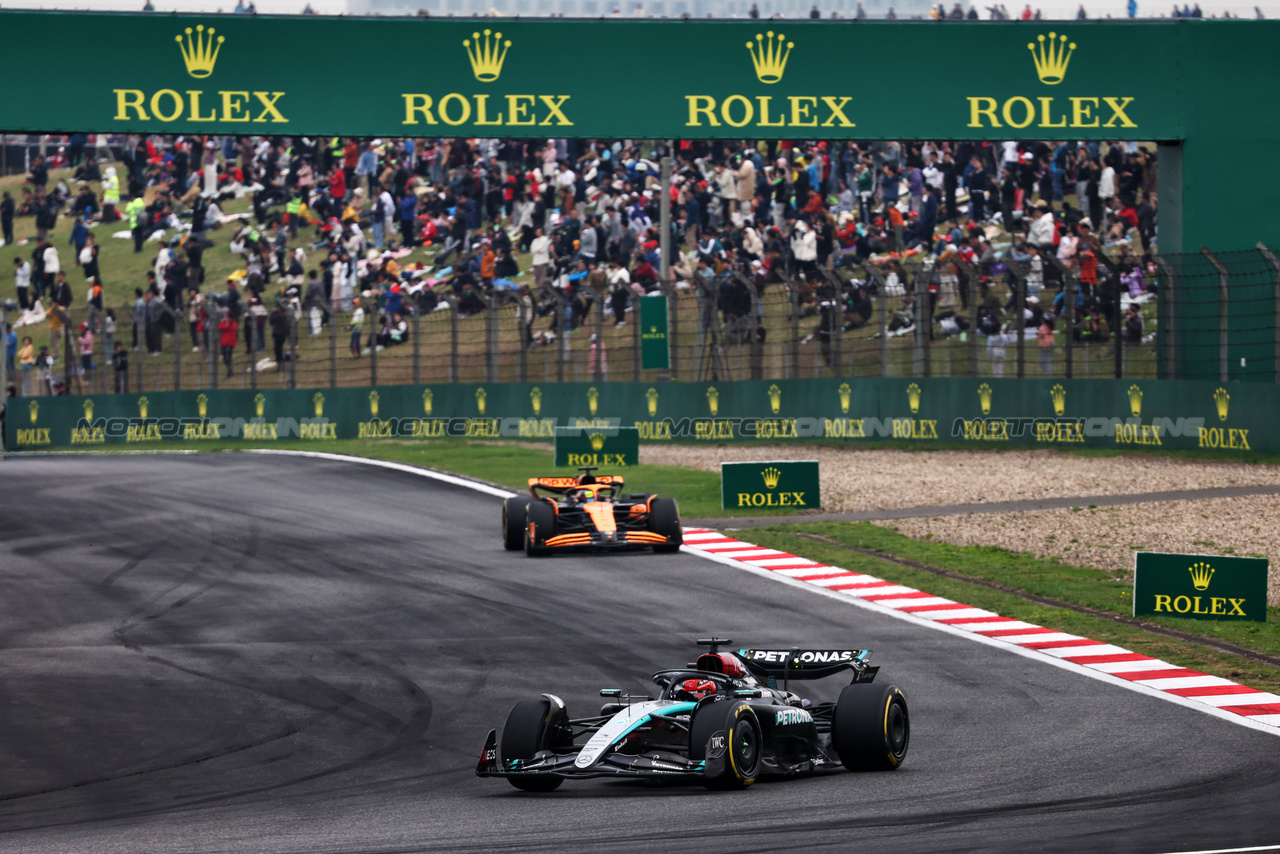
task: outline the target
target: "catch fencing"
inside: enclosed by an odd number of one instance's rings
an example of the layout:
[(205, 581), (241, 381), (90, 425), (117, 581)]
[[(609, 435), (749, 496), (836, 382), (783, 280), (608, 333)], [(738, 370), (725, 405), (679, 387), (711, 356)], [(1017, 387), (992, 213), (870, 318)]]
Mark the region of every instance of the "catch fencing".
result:
[[(1047, 254), (1042, 272), (1004, 256), (975, 266), (949, 254), (937, 261), (918, 256), (875, 263), (862, 260), (806, 271), (780, 269), (766, 281), (751, 280), (727, 267), (658, 290), (668, 301), (671, 368), (645, 371), (640, 362), (639, 293), (546, 286), (455, 294), (443, 285), (396, 299), (367, 300), (359, 332), (353, 326), (353, 308), (315, 299), (284, 301), (283, 322), (263, 307), (241, 311), (236, 346), (224, 354), (216, 324), (221, 308), (209, 297), (212, 320), (198, 328), (192, 307), (156, 299), (139, 311), (133, 305), (60, 309), (47, 334), (53, 367), (19, 372), (20, 393), (34, 395), (246, 388), (317, 388), (451, 382), (702, 381), (860, 377), (1165, 378), (1276, 382), (1280, 355), (1280, 260), (1263, 245), (1249, 252), (1155, 256), (1152, 266), (1100, 253), (1096, 284)], [(95, 332), (89, 360), (82, 357), (81, 323)], [(127, 368), (112, 359), (117, 342), (127, 351)], [(1042, 314), (1055, 326), (1047, 339), (1038, 328)], [(264, 304), (273, 304), (278, 281), (263, 293)]]

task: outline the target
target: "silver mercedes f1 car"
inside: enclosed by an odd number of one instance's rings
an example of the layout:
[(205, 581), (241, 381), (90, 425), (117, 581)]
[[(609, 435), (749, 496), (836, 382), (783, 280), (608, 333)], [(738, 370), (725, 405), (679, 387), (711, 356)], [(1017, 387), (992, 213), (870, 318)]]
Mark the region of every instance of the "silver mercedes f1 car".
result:
[[(870, 650), (763, 649), (743, 648), (726, 653), (719, 650), (731, 640), (714, 638), (697, 641), (709, 649), (684, 669), (662, 670), (651, 677), (659, 695), (636, 697), (610, 687), (600, 692), (608, 700), (595, 717), (571, 718), (563, 700), (551, 694), (517, 703), (508, 716), (499, 738), (496, 729), (489, 732), (476, 769), (479, 777), (505, 777), (515, 788), (537, 792), (553, 791), (567, 779), (598, 777), (683, 778), (713, 788), (745, 788), (764, 775), (784, 777), (836, 770), (896, 770), (905, 758), (911, 733), (907, 702), (902, 690), (876, 675), (879, 668), (868, 664)], [(791, 691), (792, 683), (844, 674), (853, 676), (834, 702), (813, 702)]]

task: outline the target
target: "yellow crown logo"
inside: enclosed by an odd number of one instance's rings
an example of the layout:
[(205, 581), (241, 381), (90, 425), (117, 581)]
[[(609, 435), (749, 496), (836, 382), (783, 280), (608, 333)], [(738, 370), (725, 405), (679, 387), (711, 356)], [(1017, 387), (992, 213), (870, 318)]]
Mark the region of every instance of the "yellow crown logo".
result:
[(764, 84), (774, 84), (780, 82), (783, 76), (789, 55), (794, 46), (793, 42), (785, 42), (785, 38), (781, 33), (776, 36), (770, 30), (765, 37), (757, 34), (754, 43), (749, 41), (745, 44), (751, 55), (757, 77)]
[(475, 78), (482, 82), (493, 82), (499, 78), (506, 55), (511, 45), (511, 40), (502, 41), (502, 33), (484, 29), (482, 42), (480, 33), (474, 31), (471, 39), (464, 39), (463, 44), (467, 51)]
[(1189, 571), (1192, 577), (1192, 583), (1196, 590), (1204, 591), (1208, 588), (1212, 577), (1215, 571), (1211, 566), (1203, 562), (1198, 562), (1189, 567)]
[(540, 415), (542, 398), (542, 393), (539, 387), (534, 387), (530, 392), (530, 397), (533, 411), (536, 416)]
[(851, 402), (851, 388), (848, 383), (842, 383), (837, 389), (839, 397), (841, 410), (842, 414), (848, 414)]
[(182, 34), (174, 37), (180, 48), (186, 68), (190, 76), (201, 79), (209, 77), (213, 72), (225, 36), (219, 36), (214, 40), (215, 29), (211, 27), (206, 34), (204, 25), (197, 25), (193, 43), (191, 27), (185, 28), (186, 40), (185, 45)]
[(83, 408), (85, 420), (91, 424), (93, 420), (94, 404), (91, 399), (86, 399), (83, 403)]
[(207, 414), (207, 406), (208, 400), (207, 395), (202, 393), (196, 399), (198, 415), (199, 419), (205, 419)]
[(487, 392), (482, 388), (477, 388), (475, 395), (479, 414), (483, 415), (485, 413)]
[(33, 399), (28, 406), (30, 421), (33, 425), (37, 422), (39, 409), (39, 403)]
[(594, 387), (589, 387), (587, 391), (588, 405), (590, 415), (595, 416), (598, 408), (598, 390)]
[(992, 395), (992, 388), (985, 382), (978, 387), (978, 393), (980, 400), (981, 411), (983, 415), (988, 415), (991, 409)]
[(646, 394), (648, 411), (649, 417), (655, 417), (657, 412), (657, 408), (659, 397), (659, 391), (652, 387), (647, 390)]
[(1064, 387), (1060, 384), (1055, 384), (1050, 390), (1050, 395), (1052, 400), (1055, 415), (1059, 417), (1063, 416), (1065, 411), (1065, 404), (1066, 392)]
[(605, 442), (605, 438), (603, 434), (597, 433), (593, 433), (588, 436), (592, 449), (597, 452), (598, 452), (602, 449)]
[(1218, 417), (1222, 421), (1226, 421), (1228, 417), (1228, 408), (1230, 396), (1224, 388), (1217, 388), (1213, 394), (1216, 405)]
[(256, 417), (261, 418), (264, 416), (264, 411), (266, 398), (262, 393), (258, 393), (254, 399)]
[(422, 396), (424, 414), (431, 415), (433, 410), (433, 392), (429, 389), (424, 389)]
[(912, 383), (907, 387), (907, 391), (909, 402), (909, 409), (912, 414), (918, 413), (919, 409), (921, 394), (921, 389), (917, 384)]
[(711, 415), (714, 417), (718, 414), (718, 390), (713, 386), (707, 388), (706, 395)]
[(1056, 85), (1064, 79), (1071, 56), (1077, 45), (1073, 42), (1068, 45), (1068, 37), (1050, 32), (1047, 41), (1044, 35), (1038, 36), (1038, 43), (1029, 43), (1028, 47), (1032, 54), (1039, 80), (1047, 85)]
[(771, 409), (773, 414), (777, 414), (780, 412), (781, 400), (781, 389), (775, 384), (770, 386), (767, 392), (769, 397)]
[(1127, 393), (1132, 416), (1136, 418), (1141, 416), (1142, 400), (1143, 394), (1140, 388), (1135, 384), (1130, 386)]
[(777, 487), (781, 476), (781, 471), (771, 466), (761, 472), (766, 488), (772, 490)]
[(378, 416), (380, 395), (376, 390), (371, 390), (368, 396), (371, 417), (375, 418)]
[(145, 420), (148, 416), (148, 411), (149, 401), (144, 395), (138, 399), (138, 405), (140, 416), (140, 418)]
[(325, 399), (323, 394), (319, 392), (314, 394), (312, 399), (313, 405), (314, 416), (318, 418), (323, 416), (323, 411)]

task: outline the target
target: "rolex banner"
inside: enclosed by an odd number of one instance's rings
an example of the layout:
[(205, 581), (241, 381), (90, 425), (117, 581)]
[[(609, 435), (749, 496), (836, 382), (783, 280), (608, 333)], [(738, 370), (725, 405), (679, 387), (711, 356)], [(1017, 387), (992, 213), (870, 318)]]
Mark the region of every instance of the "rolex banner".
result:
[(555, 466), (577, 467), (592, 466), (600, 468), (604, 474), (615, 473), (609, 470), (638, 464), (639, 439), (637, 427), (600, 427), (594, 428), (562, 427), (555, 430)]
[(670, 370), (670, 350), (668, 334), (668, 303), (667, 296), (663, 294), (650, 294), (639, 300), (640, 307), (638, 321), (641, 327), (641, 366), (643, 370)]
[(722, 509), (784, 508), (803, 509), (820, 508), (819, 465), (817, 461), (769, 461), (761, 462), (722, 463)]
[(1205, 620), (1266, 621), (1268, 562), (1267, 558), (1255, 558), (1139, 552), (1135, 556), (1134, 597), (1134, 616), (1177, 616)]

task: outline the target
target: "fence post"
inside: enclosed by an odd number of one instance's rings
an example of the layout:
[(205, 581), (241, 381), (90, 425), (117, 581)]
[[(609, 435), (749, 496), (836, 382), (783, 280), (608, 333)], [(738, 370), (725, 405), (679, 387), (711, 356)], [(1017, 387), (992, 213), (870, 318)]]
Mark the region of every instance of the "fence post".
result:
[(639, 311), (640, 307), (639, 298), (632, 294), (630, 298), (635, 306), (632, 316), (633, 353), (632, 362), (632, 381), (640, 382), (642, 349), (642, 328)]
[(1276, 276), (1274, 288), (1274, 307), (1273, 333), (1275, 353), (1273, 369), (1275, 383), (1280, 384), (1280, 260), (1264, 243), (1260, 241), (1255, 245), (1259, 252), (1276, 270)]
[(1224, 383), (1228, 381), (1228, 272), (1225, 266), (1207, 247), (1203, 247), (1201, 251), (1214, 267), (1219, 277), (1219, 380)]
[(450, 362), (449, 375), (451, 384), (459, 381), (459, 331), (458, 302), (455, 294), (449, 293), (445, 298), (450, 306)]
[(517, 322), (519, 343), (518, 356), (518, 381), (523, 382), (528, 381), (528, 351), (531, 335), (531, 316), (525, 302), (517, 291), (516, 301), (517, 313)]
[(751, 379), (756, 380), (763, 379), (763, 343), (758, 340), (757, 327), (760, 319), (763, 315), (759, 291), (754, 282), (750, 279), (740, 274), (734, 274), (739, 282), (747, 289), (751, 299), (751, 313), (749, 325), (749, 375)]
[(976, 270), (968, 262), (956, 255), (951, 259), (956, 265), (959, 273), (963, 274), (969, 283), (966, 290), (970, 315), (969, 343), (970, 367), (970, 375), (975, 377), (979, 375), (980, 369), (980, 337), (978, 333), (978, 319), (980, 278)]
[[(205, 330), (206, 346), (209, 364), (209, 388), (217, 390), (217, 367), (219, 348), (214, 346), (215, 336), (215, 325), (213, 321), (214, 317), (211, 313), (206, 319)], [(208, 306), (216, 312), (216, 303)], [(139, 374), (139, 391), (141, 391), (141, 378)]]
[[(913, 376), (931, 376), (931, 354), (929, 348), (932, 329), (931, 308), (929, 301), (928, 283), (926, 277), (917, 273), (914, 277), (913, 289), (916, 297), (915, 314), (915, 330), (913, 352)], [(899, 275), (905, 278), (906, 270), (899, 265)]]
[(412, 372), (412, 380), (415, 385), (421, 383), (420, 376), (420, 309), (415, 305), (412, 317), (413, 359)]
[[(1073, 341), (1072, 334), (1075, 303), (1073, 296), (1078, 286), (1078, 278), (1061, 260), (1051, 253), (1045, 253), (1044, 257), (1057, 271), (1061, 282), (1064, 302), (1064, 314), (1067, 319), (1067, 335), (1065, 349), (1065, 376), (1070, 379), (1073, 375)], [(1095, 247), (1095, 254), (1101, 251), (1101, 247)]]
[(888, 376), (887, 345), (887, 297), (886, 290), (887, 284), (885, 278), (879, 269), (869, 263), (864, 266), (869, 278), (875, 281), (879, 305), (879, 376), (883, 378)]
[(292, 389), (297, 387), (298, 338), (297, 320), (291, 311), (289, 313), (290, 322), (289, 327), (289, 342), (290, 346), (289, 359), (289, 374), (288, 387)]
[(331, 388), (336, 387), (337, 373), (337, 330), (338, 320), (337, 313), (334, 306), (327, 305), (330, 320), (329, 329), (330, 334), (329, 337), (329, 385)]
[[(678, 334), (679, 330), (678, 290), (664, 282), (661, 287), (667, 295), (669, 321), (671, 340), (670, 347), (672, 355), (670, 371), (671, 380), (679, 380), (679, 359), (680, 353), (678, 344), (679, 340)], [(637, 305), (637, 319), (639, 310)]]
[(1014, 280), (1013, 291), (1015, 304), (1014, 309), (1014, 329), (1017, 334), (1015, 356), (1015, 377), (1022, 378), (1025, 374), (1025, 333), (1026, 285), (1025, 272), (1018, 263), (1010, 259), (1007, 264), (1007, 270)]
[(258, 335), (257, 318), (246, 310), (245, 316), (249, 334), (250, 352), (249, 360), (250, 386), (253, 390), (257, 390), (257, 371), (256, 367), (258, 352)]
[(367, 344), (370, 356), (370, 384), (375, 387), (378, 383), (377, 366), (377, 338), (380, 331), (380, 318), (377, 295), (371, 298), (371, 310), (369, 316), (369, 325), (370, 331)]
[(670, 279), (671, 218), (671, 205), (670, 194), (672, 171), (672, 159), (669, 155), (661, 158), (660, 165), (660, 197), (659, 201), (660, 221), (659, 225), (660, 229), (659, 241), (660, 261), (659, 273), (661, 282), (665, 285)]
[(485, 348), (485, 382), (493, 382), (497, 381), (498, 339), (496, 317), (495, 313), (498, 300), (494, 295), (481, 292), (478, 295), (485, 308), (484, 313)]
[(603, 332), (604, 304), (603, 294), (592, 291), (592, 300), (595, 325), (595, 342), (597, 346), (596, 355), (593, 371), (593, 381), (598, 382), (604, 381), (604, 363), (607, 357), (605, 353), (605, 345)]
[[(1176, 379), (1175, 326), (1175, 275), (1172, 265), (1161, 256), (1157, 255), (1152, 257), (1164, 274), (1165, 280), (1160, 290), (1159, 300), (1164, 309), (1164, 314), (1162, 335), (1167, 379)], [(1280, 382), (1280, 323), (1277, 327), (1277, 382)], [(1277, 290), (1277, 309), (1280, 313), (1280, 265), (1278, 265)]]

